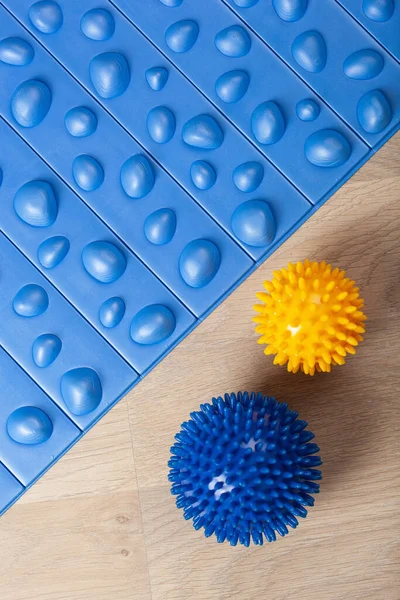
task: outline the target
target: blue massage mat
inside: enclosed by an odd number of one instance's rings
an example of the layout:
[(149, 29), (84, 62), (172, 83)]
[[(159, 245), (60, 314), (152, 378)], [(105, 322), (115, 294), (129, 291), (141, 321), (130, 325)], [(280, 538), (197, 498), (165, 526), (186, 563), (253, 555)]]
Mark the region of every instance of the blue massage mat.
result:
[(396, 132), (400, 115), (400, 2), (393, 0), (56, 0), (0, 0), (0, 514), (4, 511), (235, 288)]

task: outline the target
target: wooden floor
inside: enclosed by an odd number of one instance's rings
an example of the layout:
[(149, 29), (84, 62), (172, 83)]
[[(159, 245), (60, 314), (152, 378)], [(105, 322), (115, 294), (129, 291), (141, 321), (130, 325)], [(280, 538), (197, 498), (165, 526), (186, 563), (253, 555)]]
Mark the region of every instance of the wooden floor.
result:
[[(0, 520), (0, 599), (5, 600), (309, 600), (400, 600), (400, 319), (400, 137), (399, 133), (168, 357), (114, 409)], [(259, 390), (285, 401), (311, 424), (324, 460), (322, 489), (314, 509), (295, 531), (275, 543), (249, 549), (220, 545), (192, 529), (175, 507), (167, 479), (167, 463), (174, 434), (190, 412), (212, 396), (242, 389)], [(303, 258), (329, 261), (344, 268), (360, 285), (369, 319), (365, 342), (344, 367), (336, 368), (332, 374), (313, 377), (288, 374), (283, 368), (273, 367), (256, 340), (251, 320), (255, 293), (274, 269)]]

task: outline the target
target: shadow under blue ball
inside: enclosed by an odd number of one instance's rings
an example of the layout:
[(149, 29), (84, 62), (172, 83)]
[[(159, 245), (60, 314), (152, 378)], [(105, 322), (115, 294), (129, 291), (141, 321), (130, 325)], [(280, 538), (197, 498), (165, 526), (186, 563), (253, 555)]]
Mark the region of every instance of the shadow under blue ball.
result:
[(323, 463), (315, 454), (320, 451), (317, 445), (310, 442), (315, 436), (306, 430), (307, 422), (298, 419), (298, 413), (289, 410), (287, 405), (261, 394), (238, 393), (212, 399), (212, 403), (201, 405), (201, 410), (191, 413), (189, 421), (183, 423), (171, 451), (169, 480), (173, 483), (171, 490), (176, 497), (176, 506), (183, 509), (185, 519), (192, 519), (195, 529), (203, 528), (207, 537), (215, 534), (218, 542), (228, 541), (234, 547), (238, 542), (248, 547), (253, 539), (254, 544), (262, 545), (264, 540), (275, 541), (277, 533), (283, 536), (298, 525), (297, 517), (307, 517), (307, 507), (314, 504), (313, 494), (319, 493), (319, 485), (314, 481), (322, 479), (320, 471), (313, 468)]

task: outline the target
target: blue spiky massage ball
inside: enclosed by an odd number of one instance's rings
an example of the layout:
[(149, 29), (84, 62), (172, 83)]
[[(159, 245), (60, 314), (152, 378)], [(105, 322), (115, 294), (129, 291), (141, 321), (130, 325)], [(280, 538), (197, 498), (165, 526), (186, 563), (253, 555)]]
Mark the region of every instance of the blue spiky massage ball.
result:
[(314, 505), (312, 494), (319, 493), (319, 485), (313, 481), (321, 480), (321, 472), (313, 468), (322, 464), (320, 457), (315, 455), (319, 450), (317, 444), (309, 443), (315, 436), (306, 430), (307, 422), (298, 419), (298, 412), (290, 411), (286, 404), (258, 393), (240, 392), (212, 399), (212, 403), (203, 404), (200, 411), (191, 413), (191, 419), (183, 423), (171, 451), (169, 480), (173, 483), (171, 490), (176, 497), (176, 506), (184, 509), (184, 519), (192, 519), (195, 529), (203, 528), (207, 537), (215, 533), (218, 542), (229, 541), (231, 545), (242, 544), (249, 547), (251, 538), (255, 544), (263, 545), (263, 536), (269, 541), (275, 541), (277, 531), (282, 537), (288, 533), (287, 525), (295, 528), (298, 523), (297, 516), (304, 517), (308, 514), (305, 507)]

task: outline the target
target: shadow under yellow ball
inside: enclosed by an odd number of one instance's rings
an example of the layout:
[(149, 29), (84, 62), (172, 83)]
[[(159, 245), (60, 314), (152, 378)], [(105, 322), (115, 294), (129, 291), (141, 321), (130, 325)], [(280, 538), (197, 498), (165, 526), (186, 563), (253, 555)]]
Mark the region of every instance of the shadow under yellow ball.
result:
[(287, 364), (287, 371), (295, 373), (300, 370), (312, 376), (316, 372), (330, 372), (332, 365), (343, 365), (347, 354), (354, 354), (365, 330), (364, 322), (367, 318), (361, 310), (364, 304), (363, 300), (359, 297), (359, 288), (355, 286), (355, 282), (344, 276), (345, 272), (331, 266), (324, 261), (320, 263), (305, 260), (273, 272), (273, 280), (264, 282), (265, 292), (257, 293), (257, 298), (263, 303), (253, 306), (258, 315), (253, 319), (257, 324), (256, 332), (262, 335), (257, 342), (266, 345), (264, 352), (268, 355), (275, 355), (274, 364), (283, 365)]

